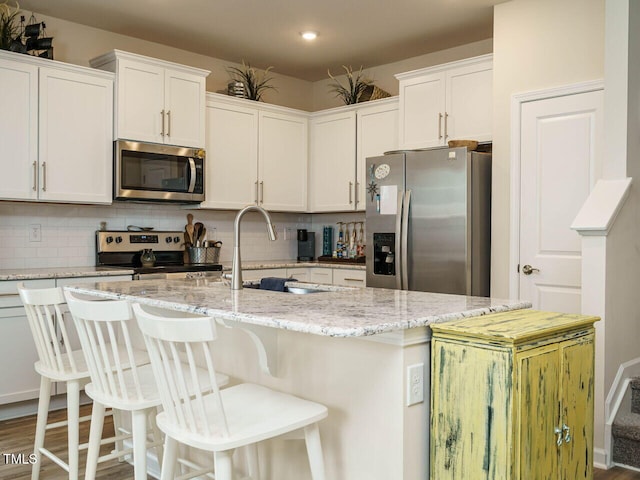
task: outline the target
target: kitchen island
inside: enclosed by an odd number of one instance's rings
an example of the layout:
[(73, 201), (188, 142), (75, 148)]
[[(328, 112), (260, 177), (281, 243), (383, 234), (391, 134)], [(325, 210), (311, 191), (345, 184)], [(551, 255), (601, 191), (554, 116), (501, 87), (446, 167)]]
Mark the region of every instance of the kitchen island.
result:
[[(528, 302), (370, 288), (355, 288), (303, 284), (309, 288), (323, 291), (304, 295), (249, 289), (231, 291), (228, 285), (203, 279), (192, 279), (84, 284), (65, 288), (75, 292), (110, 299), (124, 299), (170, 310), (213, 316), (221, 325), (215, 352), (216, 367), (237, 382), (254, 382), (325, 404), (329, 409), (329, 417), (320, 423), (327, 478), (334, 480), (428, 479), (430, 324), (531, 307)], [(303, 441), (273, 440), (262, 445), (261, 465), (264, 478), (283, 480), (310, 479)]]

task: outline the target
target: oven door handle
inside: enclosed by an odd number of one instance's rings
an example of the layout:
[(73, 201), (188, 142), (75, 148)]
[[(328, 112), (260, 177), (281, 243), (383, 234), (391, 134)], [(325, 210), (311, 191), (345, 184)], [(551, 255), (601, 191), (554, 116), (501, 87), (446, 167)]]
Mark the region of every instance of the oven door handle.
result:
[(189, 162), (190, 170), (190, 180), (188, 189), (188, 193), (193, 193), (195, 188), (196, 180), (196, 168), (195, 161), (192, 157), (188, 158)]

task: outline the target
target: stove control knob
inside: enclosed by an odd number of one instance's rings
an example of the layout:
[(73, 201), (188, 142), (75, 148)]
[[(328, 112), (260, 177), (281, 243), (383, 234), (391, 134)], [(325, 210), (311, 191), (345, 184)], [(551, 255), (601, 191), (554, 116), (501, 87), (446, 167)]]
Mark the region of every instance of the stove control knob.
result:
[(106, 242), (107, 244), (111, 244), (113, 241), (113, 237), (109, 236), (107, 237), (106, 238)]
[(166, 237), (165, 239), (166, 243), (170, 243), (172, 242), (172, 238), (170, 237)]
[(118, 244), (122, 243), (123, 239), (121, 236), (117, 236), (115, 240), (117, 244)]
[(176, 236), (173, 239), (173, 240), (175, 243), (179, 243), (180, 241), (180, 237)]

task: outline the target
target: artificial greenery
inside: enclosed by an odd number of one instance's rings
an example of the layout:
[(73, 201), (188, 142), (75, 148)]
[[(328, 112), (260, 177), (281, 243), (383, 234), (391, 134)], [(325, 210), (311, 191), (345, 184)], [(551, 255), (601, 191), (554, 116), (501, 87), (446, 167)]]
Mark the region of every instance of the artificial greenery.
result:
[(9, 50), (13, 41), (21, 35), (20, 27), (20, 14), (19, 5), (16, 3), (16, 8), (9, 6), (8, 0), (3, 3), (0, 3), (0, 49)]
[(354, 72), (352, 67), (343, 66), (346, 73), (347, 85), (343, 85), (340, 81), (333, 76), (328, 69), (328, 75), (335, 82), (330, 85), (330, 90), (343, 100), (346, 105), (358, 103), (361, 96), (368, 87), (373, 84), (373, 80), (367, 77), (363, 73), (363, 67), (361, 66), (359, 71)]
[(274, 67), (270, 66), (261, 73), (249, 64), (243, 61), (242, 68), (238, 67), (230, 67), (226, 69), (233, 81), (243, 82), (245, 88), (246, 98), (251, 100), (260, 101), (265, 90), (269, 89), (278, 90), (268, 83), (273, 80), (273, 77), (269, 77), (268, 73)]

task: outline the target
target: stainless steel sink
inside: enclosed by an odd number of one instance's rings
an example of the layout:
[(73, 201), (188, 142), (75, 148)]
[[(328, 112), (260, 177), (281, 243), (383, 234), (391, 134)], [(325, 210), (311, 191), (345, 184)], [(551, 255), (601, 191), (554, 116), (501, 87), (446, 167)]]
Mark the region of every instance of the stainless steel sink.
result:
[[(275, 291), (281, 293), (289, 293), (301, 295), (304, 294), (318, 293), (325, 292), (325, 290), (316, 289), (301, 287), (287, 286), (283, 292), (281, 292), (274, 290), (262, 289), (268, 291)], [(248, 282), (243, 284), (243, 288), (248, 289), (260, 289), (260, 283)]]

